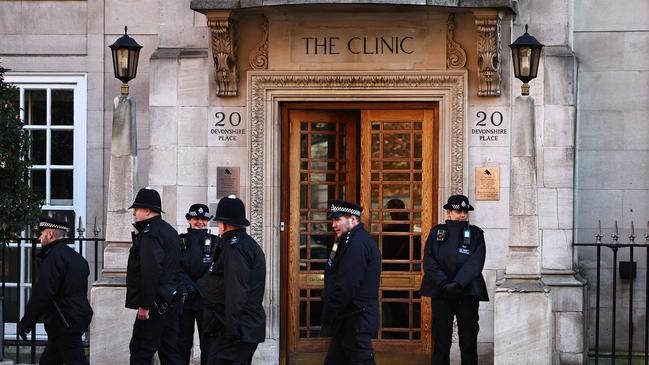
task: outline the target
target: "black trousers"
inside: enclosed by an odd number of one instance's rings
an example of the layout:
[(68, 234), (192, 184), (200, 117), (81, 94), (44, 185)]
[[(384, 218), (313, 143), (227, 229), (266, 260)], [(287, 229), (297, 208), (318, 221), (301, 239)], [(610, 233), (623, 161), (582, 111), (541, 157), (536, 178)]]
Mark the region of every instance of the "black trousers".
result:
[(47, 344), (40, 358), (39, 364), (44, 365), (59, 365), (63, 364), (74, 365), (85, 365), (89, 364), (84, 352), (82, 345), (82, 333), (78, 333), (74, 334), (62, 334), (54, 336), (48, 335)]
[(220, 337), (215, 337), (209, 348), (208, 365), (251, 365), (253, 356), (258, 346), (258, 343), (231, 342), (222, 336)]
[(194, 324), (195, 322), (198, 330), (201, 354), (201, 365), (206, 365), (209, 352), (209, 343), (211, 338), (203, 336), (203, 309), (198, 310), (192, 309), (192, 302), (187, 302), (184, 306), (180, 317), (179, 330), (179, 339), (178, 343), (181, 356), (185, 364), (188, 365), (191, 359), (191, 350), (193, 345), (194, 331)]
[(460, 351), (462, 365), (478, 365), (477, 346), (477, 337), (479, 330), (479, 316), (478, 312), (479, 304), (478, 298), (472, 296), (455, 299), (432, 299), (432, 307), (433, 317), (432, 332), (434, 344), (433, 355), (433, 365), (446, 365), (450, 364), (450, 351), (452, 339), (453, 327), (453, 317), (457, 318)]
[(372, 333), (357, 333), (354, 328), (354, 318), (349, 318), (343, 323), (340, 329), (331, 339), (330, 346), (325, 359), (324, 365), (375, 365), (374, 353), (371, 340), (372, 338)]
[(151, 309), (149, 313), (149, 319), (145, 320), (140, 320), (136, 319), (133, 328), (133, 332), (129, 347), (130, 351), (130, 365), (151, 365), (154, 354), (158, 352), (161, 365), (181, 365), (183, 362), (178, 349), (178, 325), (181, 305), (174, 305), (168, 307), (167, 311), (162, 315), (155, 309)]

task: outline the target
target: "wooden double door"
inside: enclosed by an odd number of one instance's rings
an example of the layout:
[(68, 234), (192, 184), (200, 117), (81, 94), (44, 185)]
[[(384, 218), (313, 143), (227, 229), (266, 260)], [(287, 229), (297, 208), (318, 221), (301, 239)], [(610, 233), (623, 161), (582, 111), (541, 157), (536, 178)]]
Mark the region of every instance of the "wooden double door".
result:
[(324, 270), (335, 236), (327, 217), (328, 202), (333, 199), (343, 199), (360, 203), (364, 208), (361, 221), (376, 241), (382, 256), (382, 272), (379, 292), (380, 326), (373, 342), (379, 364), (398, 363), (402, 365), (421, 362), (430, 352), (430, 303), (419, 296), (418, 291), (421, 282), (423, 244), (431, 227), (437, 222), (438, 111), (436, 104), (287, 104), (282, 107), (283, 147), (282, 212), (285, 229), (282, 235), (282, 362), (292, 364), (321, 364), (329, 342), (321, 333), (322, 290), (324, 283)]

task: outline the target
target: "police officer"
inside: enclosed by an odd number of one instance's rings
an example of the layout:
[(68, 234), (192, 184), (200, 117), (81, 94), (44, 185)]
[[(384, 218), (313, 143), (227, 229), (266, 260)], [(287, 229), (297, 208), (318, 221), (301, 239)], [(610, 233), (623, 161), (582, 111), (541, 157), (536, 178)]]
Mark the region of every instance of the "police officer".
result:
[(331, 204), (328, 219), (331, 219), (336, 236), (325, 270), (325, 284), (323, 294), (322, 327), (324, 333), (332, 337), (329, 349), (325, 361), (325, 365), (340, 365), (344, 364), (365, 365), (375, 364), (374, 353), (371, 341), (372, 336), (379, 326), (378, 292), (381, 269), (381, 255), (374, 240), (359, 221), (363, 208), (356, 204), (340, 200), (333, 200)]
[(39, 222), (40, 233), (39, 238), (42, 248), (37, 255), (39, 262), (39, 277), (32, 289), (32, 294), (27, 304), (24, 317), (20, 320), (17, 330), (22, 339), (26, 340), (26, 333), (32, 331), (40, 317), (44, 314), (44, 324), (48, 337), (47, 344), (40, 358), (40, 364), (88, 364), (82, 345), (82, 334), (87, 331), (93, 313), (87, 298), (89, 267), (87, 261), (64, 241), (70, 226), (66, 222), (48, 217), (40, 217)]
[(130, 351), (130, 364), (151, 364), (154, 353), (157, 351), (162, 365), (183, 363), (178, 350), (178, 320), (181, 308), (178, 304), (180, 296), (177, 290), (180, 283), (180, 269), (179, 262), (180, 252), (177, 231), (161, 218), (161, 199), (157, 191), (149, 188), (143, 188), (138, 191), (134, 202), (130, 207), (135, 218), (133, 238), (133, 244), (129, 252), (126, 282), (127, 289), (126, 298), (126, 308), (137, 309), (137, 314), (129, 347)]
[(217, 258), (220, 251), (220, 242), (218, 237), (209, 233), (207, 225), (212, 216), (209, 215), (209, 208), (203, 204), (192, 204), (185, 216), (189, 225), (186, 233), (180, 234), (180, 261), (182, 282), (187, 295), (180, 319), (179, 347), (184, 363), (189, 365), (194, 334), (194, 322), (198, 329), (201, 354), (201, 365), (206, 365), (209, 345), (207, 340), (203, 335), (203, 301), (197, 282), (207, 273), (214, 255)]
[(450, 363), (449, 355), (451, 346), (453, 327), (453, 316), (457, 320), (462, 365), (478, 365), (477, 346), (479, 301), (489, 301), (482, 272), (485, 260), (485, 244), (483, 232), (480, 228), (468, 223), (468, 212), (474, 210), (465, 195), (451, 195), (444, 207), (447, 217), (446, 223), (435, 226), (431, 231), (425, 244), (424, 261), (424, 276), (420, 291), (420, 295), (431, 297), (433, 317), (432, 333), (434, 341), (433, 365), (446, 365)]
[(251, 364), (253, 355), (259, 343), (265, 340), (266, 315), (262, 304), (265, 285), (265, 255), (255, 240), (247, 234), (245, 227), (251, 224), (245, 217), (245, 208), (243, 202), (233, 195), (221, 199), (218, 204), (215, 218), (221, 235), (222, 252), (211, 264), (208, 275), (200, 283), (206, 306), (204, 315), (205, 335), (213, 338), (209, 348), (208, 365), (240, 364)]

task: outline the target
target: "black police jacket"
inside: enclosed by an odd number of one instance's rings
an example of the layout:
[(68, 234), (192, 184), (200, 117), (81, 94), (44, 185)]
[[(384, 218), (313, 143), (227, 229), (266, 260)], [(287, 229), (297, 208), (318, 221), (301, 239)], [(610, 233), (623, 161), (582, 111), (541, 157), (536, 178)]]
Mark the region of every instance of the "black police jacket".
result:
[(202, 299), (198, 286), (197, 281), (206, 275), (214, 257), (218, 257), (221, 250), (220, 239), (219, 237), (208, 233), (208, 229), (196, 229), (188, 228), (187, 233), (179, 234), (180, 244), (180, 255), (181, 281), (188, 295), (184, 305), (187, 308), (198, 310), (202, 308)]
[(322, 328), (326, 335), (335, 335), (341, 327), (344, 320), (354, 318), (354, 329), (360, 333), (373, 333), (379, 328), (379, 317), (378, 294), (381, 270), (381, 255), (374, 240), (364, 228), (362, 224), (358, 225), (338, 239), (338, 247), (334, 258), (329, 260), (325, 269), (325, 283), (323, 293)]
[(44, 315), (43, 323), (49, 336), (54, 336), (64, 333), (82, 333), (86, 332), (91, 321), (93, 312), (87, 298), (89, 267), (87, 261), (77, 252), (66, 244), (65, 240), (57, 240), (44, 247), (37, 255), (39, 263), (39, 275), (38, 279), (32, 288), (32, 293), (26, 308), (25, 315), (19, 324), (19, 330), (27, 332), (31, 331), (40, 317)]
[(464, 244), (464, 229), (468, 222), (447, 221), (447, 224), (441, 224), (432, 228), (426, 241), (424, 253), (424, 276), (420, 290), (420, 295), (435, 298), (444, 298), (442, 287), (453, 280), (462, 286), (462, 296), (473, 296), (478, 297), (480, 301), (489, 301), (488, 294), (482, 272), (484, 266), (486, 250), (483, 231), (478, 226), (470, 225), (470, 245)]
[(133, 309), (143, 308), (148, 309), (154, 308), (154, 300), (158, 305), (163, 302), (170, 303), (173, 299), (180, 282), (180, 271), (179, 260), (180, 254), (178, 232), (158, 215), (152, 218), (133, 224), (137, 231), (133, 236), (133, 244), (130, 249), (128, 261), (126, 281), (127, 290), (126, 297), (126, 307)]
[(206, 307), (204, 320), (205, 334), (215, 336), (224, 336), (231, 342), (261, 343), (265, 340), (266, 315), (262, 303), (264, 295), (266, 270), (264, 253), (255, 240), (246, 233), (245, 228), (226, 232), (221, 236), (222, 249), (221, 254), (212, 262), (208, 274), (199, 283)]

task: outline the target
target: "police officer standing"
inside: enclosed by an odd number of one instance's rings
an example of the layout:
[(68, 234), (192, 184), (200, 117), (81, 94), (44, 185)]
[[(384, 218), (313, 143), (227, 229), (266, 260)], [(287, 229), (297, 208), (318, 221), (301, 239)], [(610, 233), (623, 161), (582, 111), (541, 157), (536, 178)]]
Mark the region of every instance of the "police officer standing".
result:
[(325, 361), (325, 365), (340, 365), (344, 364), (365, 365), (375, 364), (374, 353), (371, 341), (372, 336), (379, 326), (378, 293), (381, 269), (381, 255), (374, 240), (359, 221), (363, 208), (353, 203), (340, 200), (331, 201), (329, 217), (332, 221), (332, 226), (336, 234), (335, 242), (325, 269), (325, 282), (323, 294), (322, 329), (326, 335), (332, 336), (330, 346)]
[(482, 272), (485, 260), (485, 244), (483, 232), (480, 228), (468, 223), (468, 212), (474, 210), (465, 195), (453, 195), (448, 198), (448, 202), (444, 207), (447, 217), (446, 223), (433, 227), (425, 244), (424, 261), (424, 276), (419, 294), (431, 297), (433, 317), (432, 331), (434, 340), (433, 365), (448, 365), (452, 338), (454, 315), (457, 320), (462, 365), (478, 365), (477, 346), (479, 301), (489, 301)]
[(265, 255), (255, 240), (247, 234), (245, 227), (251, 224), (245, 217), (245, 208), (243, 202), (233, 195), (221, 199), (218, 203), (215, 220), (218, 224), (221, 237), (222, 250), (219, 256), (213, 261), (205, 280), (200, 282), (206, 305), (204, 316), (205, 335), (214, 338), (210, 345), (208, 361), (209, 365), (242, 364), (251, 364), (253, 355), (259, 343), (265, 340), (266, 315), (262, 304), (265, 285)]
[(39, 277), (32, 289), (32, 293), (26, 307), (25, 315), (20, 321), (17, 328), (18, 333), (23, 340), (27, 340), (26, 333), (33, 331), (39, 318), (44, 314), (44, 324), (48, 337), (47, 344), (40, 358), (40, 364), (88, 364), (82, 345), (82, 334), (87, 331), (93, 313), (87, 298), (89, 269), (87, 261), (78, 253), (66, 244), (65, 238), (70, 226), (64, 221), (48, 217), (40, 217), (39, 222), (40, 233), (39, 238), (42, 248), (37, 255), (39, 262)]
[(149, 188), (143, 188), (138, 191), (134, 202), (129, 209), (133, 209), (135, 231), (133, 235), (133, 244), (129, 252), (126, 282), (127, 289), (126, 298), (126, 308), (137, 309), (137, 314), (129, 347), (130, 351), (130, 364), (151, 364), (154, 353), (157, 351), (162, 365), (183, 363), (178, 350), (178, 319), (181, 308), (178, 304), (180, 297), (178, 292), (180, 271), (179, 260), (180, 252), (177, 231), (161, 218), (161, 199), (157, 191)]
[(220, 243), (219, 238), (208, 231), (207, 225), (212, 216), (209, 216), (209, 208), (203, 204), (192, 204), (185, 216), (189, 224), (188, 232), (180, 234), (180, 261), (182, 282), (187, 295), (180, 318), (179, 349), (185, 365), (189, 364), (190, 360), (194, 334), (194, 322), (198, 328), (201, 356), (201, 365), (207, 364), (207, 359), (209, 346), (208, 341), (203, 335), (203, 300), (197, 283), (208, 271), (214, 257), (218, 257), (220, 250)]

